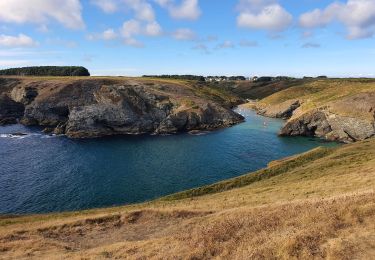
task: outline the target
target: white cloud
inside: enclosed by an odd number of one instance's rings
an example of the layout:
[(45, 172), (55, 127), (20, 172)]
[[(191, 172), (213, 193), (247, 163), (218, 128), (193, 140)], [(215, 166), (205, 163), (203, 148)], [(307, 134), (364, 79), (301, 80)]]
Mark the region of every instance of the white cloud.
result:
[(129, 38), (138, 35), (157, 36), (161, 35), (162, 31), (162, 29), (160, 25), (155, 21), (145, 24), (144, 24), (139, 21), (132, 19), (133, 20), (125, 21), (121, 29), (121, 33), (124, 38)]
[(1, 34), (0, 37), (0, 46), (11, 47), (33, 47), (37, 45), (37, 44), (32, 38), (28, 36), (23, 34), (19, 34), (18, 36), (13, 36)]
[(183, 28), (176, 30), (172, 35), (175, 39), (180, 40), (193, 40), (197, 37), (196, 36), (195, 32), (190, 29), (184, 28)]
[(97, 6), (106, 13), (113, 13), (117, 11), (118, 9), (118, 1), (112, 0), (91, 0), (91, 3)]
[(141, 35), (151, 36), (155, 37), (161, 35), (162, 33), (162, 29), (160, 25), (155, 21), (146, 23), (133, 19), (123, 22), (123, 26), (120, 30), (122, 36), (124, 40), (123, 42), (127, 45), (137, 47), (143, 47), (143, 44), (136, 39), (135, 37)]
[(118, 36), (114, 29), (110, 28), (109, 28), (104, 31), (100, 33), (93, 34), (89, 34), (87, 37), (88, 40), (105, 40), (107, 41), (116, 39)]
[(129, 38), (135, 35), (137, 35), (141, 34), (142, 29), (141, 28), (141, 23), (138, 21), (133, 19), (125, 22), (124, 21), (121, 31), (121, 33), (124, 38)]
[(240, 0), (237, 6), (237, 10), (247, 12), (259, 12), (266, 6), (268, 6), (277, 3), (277, 0)]
[(112, 40), (117, 38), (117, 35), (115, 31), (111, 28), (110, 28), (106, 30), (102, 33), (102, 38), (105, 40)]
[(23, 24), (26, 23), (47, 24), (50, 19), (54, 20), (71, 29), (80, 29), (84, 28), (84, 22), (82, 18), (81, 11), (82, 8), (79, 0), (32, 0), (34, 1), (26, 0), (0, 0), (0, 21), (2, 22)]
[(323, 27), (330, 23), (335, 17), (337, 12), (341, 7), (341, 5), (337, 3), (333, 3), (323, 10), (318, 9), (314, 9), (313, 11), (306, 13), (302, 14), (300, 17), (299, 22), (302, 27), (306, 28)]
[(167, 9), (171, 17), (176, 19), (180, 19), (195, 20), (199, 18), (201, 14), (201, 10), (200, 9), (198, 0), (182, 0), (181, 4), (176, 4), (174, 0), (154, 0), (162, 7)]
[(338, 21), (344, 24), (348, 31), (347, 37), (350, 39), (358, 39), (371, 37), (375, 35), (375, 1), (371, 0), (349, 0), (345, 3), (335, 2), (323, 9), (316, 9), (310, 12), (305, 13), (300, 16), (300, 25), (305, 28), (323, 27), (334, 21)]
[(262, 29), (272, 31), (280, 31), (284, 30), (289, 27), (291, 23), (293, 18), (291, 14), (286, 11), (282, 6), (278, 4), (276, 0), (241, 0), (238, 6), (239, 14), (237, 18), (237, 22), (238, 26), (253, 29)]
[(158, 36), (162, 34), (162, 29), (160, 25), (155, 21), (154, 21), (147, 24), (146, 25), (144, 29), (144, 31), (145, 35), (152, 36)]
[(151, 5), (147, 1), (143, 0), (124, 0), (125, 3), (128, 8), (132, 9), (135, 13), (135, 17), (140, 20), (151, 22), (155, 20), (155, 14), (153, 9)]

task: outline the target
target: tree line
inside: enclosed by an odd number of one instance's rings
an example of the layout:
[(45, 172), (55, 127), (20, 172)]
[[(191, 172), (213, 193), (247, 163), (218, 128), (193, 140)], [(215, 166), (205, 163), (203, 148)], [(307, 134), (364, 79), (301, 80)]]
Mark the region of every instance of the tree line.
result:
[(38, 66), (36, 67), (28, 67), (16, 68), (12, 68), (1, 70), (0, 71), (0, 75), (17, 76), (90, 76), (90, 74), (88, 70), (84, 67), (78, 66)]

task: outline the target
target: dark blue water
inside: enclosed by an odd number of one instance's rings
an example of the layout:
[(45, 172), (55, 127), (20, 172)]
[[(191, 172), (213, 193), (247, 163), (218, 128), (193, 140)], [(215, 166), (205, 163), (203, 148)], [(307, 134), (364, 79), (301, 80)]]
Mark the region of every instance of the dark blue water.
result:
[[(303, 152), (320, 145), (332, 145), (318, 139), (304, 138), (279, 138), (277, 133), (283, 123), (281, 120), (270, 119), (259, 116), (248, 110), (239, 111), (246, 117), (246, 122), (231, 128), (221, 130), (202, 135), (192, 135), (186, 134), (166, 136), (113, 137), (93, 140), (71, 140), (65, 137), (55, 137), (41, 134), (39, 129), (26, 128), (20, 125), (0, 127), (0, 213), (37, 213), (74, 210), (117, 205), (144, 201), (198, 186), (209, 184), (256, 170), (265, 166), (272, 160)], [(30, 133), (23, 137), (13, 137), (6, 134), (16, 132)]]

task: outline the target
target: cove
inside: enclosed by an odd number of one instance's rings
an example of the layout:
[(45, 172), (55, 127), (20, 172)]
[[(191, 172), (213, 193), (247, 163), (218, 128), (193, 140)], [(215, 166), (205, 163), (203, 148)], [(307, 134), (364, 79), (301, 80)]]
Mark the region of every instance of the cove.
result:
[[(236, 111), (245, 116), (246, 122), (232, 127), (208, 133), (161, 136), (122, 136), (97, 139), (71, 140), (65, 137), (42, 135), (39, 129), (27, 128), (21, 125), (0, 127), (0, 214), (18, 214), (59, 212), (120, 205), (151, 200), (166, 195), (241, 175), (265, 167), (270, 161), (307, 151), (318, 146), (335, 146), (335, 143), (328, 143), (320, 139), (300, 137), (286, 138), (278, 137), (277, 133), (284, 122), (281, 120), (262, 117), (250, 110), (240, 108)], [(17, 132), (28, 133), (24, 136), (9, 135)]]

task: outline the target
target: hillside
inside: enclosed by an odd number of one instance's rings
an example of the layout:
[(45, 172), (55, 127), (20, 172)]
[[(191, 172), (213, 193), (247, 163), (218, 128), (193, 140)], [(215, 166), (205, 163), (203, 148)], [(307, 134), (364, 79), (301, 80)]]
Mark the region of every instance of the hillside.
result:
[(375, 80), (371, 79), (322, 79), (305, 82), (273, 94), (253, 104), (260, 114), (271, 117), (277, 117), (289, 119), (285, 126), (281, 131), (281, 135), (291, 136), (302, 135), (323, 137), (330, 140), (346, 142), (350, 142), (367, 139), (375, 134), (374, 117), (375, 119)]
[(311, 80), (288, 78), (290, 79), (286, 79), (282, 78), (283, 79), (276, 79), (269, 81), (228, 81), (216, 82), (208, 83), (208, 85), (218, 89), (223, 89), (232, 93), (242, 98), (255, 100), (258, 99), (262, 99), (271, 95), (275, 93), (289, 88), (298, 85), (300, 85), (306, 82), (308, 82)]
[(244, 176), (201, 188), (177, 194), (148, 203), (115, 208), (90, 210), (81, 212), (17, 217), (3, 217), (0, 221), (0, 259), (19, 259), (26, 258), (42, 259), (102, 259), (109, 258), (146, 259), (272, 259), (276, 258), (289, 259), (372, 259), (375, 255), (375, 148), (375, 139), (368, 140), (333, 148), (318, 148), (304, 154), (270, 163), (268, 168)]
[(243, 121), (243, 117), (230, 109), (243, 101), (225, 90), (214, 89), (204, 85), (200, 85), (194, 81), (163, 80), (148, 78), (95, 77), (3, 77), (0, 80), (0, 124), (10, 124), (19, 122), (25, 125), (35, 125), (43, 127), (45, 132), (57, 134), (64, 134), (72, 138), (86, 138), (125, 134), (164, 134), (196, 130), (210, 130), (230, 126)]

